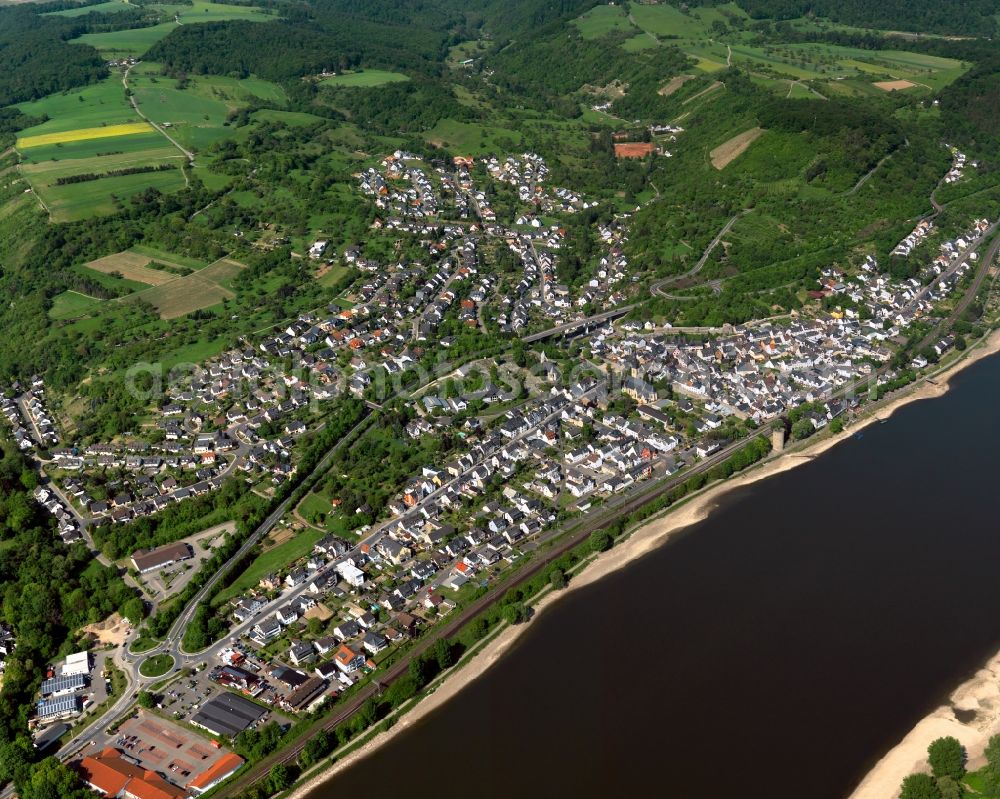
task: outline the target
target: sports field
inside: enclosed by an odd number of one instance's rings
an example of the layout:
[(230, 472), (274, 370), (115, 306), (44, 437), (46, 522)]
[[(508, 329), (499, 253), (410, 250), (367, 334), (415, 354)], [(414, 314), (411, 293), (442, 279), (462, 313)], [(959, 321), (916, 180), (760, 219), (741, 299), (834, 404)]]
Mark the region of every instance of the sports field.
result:
[(45, 145), (76, 142), (130, 135), (149, 132), (154, 129), (146, 122), (131, 123), (92, 128), (84, 128), (73, 130), (22, 137), (17, 140), (17, 148), (24, 149)]

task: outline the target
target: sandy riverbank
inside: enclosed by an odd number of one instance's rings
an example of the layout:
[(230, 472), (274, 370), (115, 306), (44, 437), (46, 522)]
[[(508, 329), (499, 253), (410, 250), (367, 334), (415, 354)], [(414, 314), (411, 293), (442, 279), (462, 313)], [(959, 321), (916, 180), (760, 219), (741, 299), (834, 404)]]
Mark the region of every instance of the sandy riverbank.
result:
[[(816, 457), (870, 424), (887, 418), (899, 408), (912, 402), (939, 397), (948, 390), (948, 381), (955, 373), (982, 358), (1000, 351), (1000, 331), (995, 331), (987, 340), (968, 352), (967, 356), (937, 377), (892, 401), (852, 426), (849, 433), (825, 439), (805, 448), (777, 456), (746, 474), (712, 486), (677, 508), (645, 523), (614, 548), (596, 558), (561, 591), (548, 593), (534, 608), (534, 619), (563, 596), (600, 579), (666, 543), (676, 533), (705, 519), (725, 493), (789, 470)], [(441, 686), (407, 713), (387, 732), (381, 733), (363, 746), (305, 783), (291, 795), (291, 799), (303, 799), (309, 792), (372, 752), (458, 694), (468, 685), (488, 670), (512, 646), (529, 625), (520, 625), (504, 629), (476, 653), (469, 662), (443, 682)], [(902, 777), (913, 769), (931, 740), (944, 734), (954, 734), (970, 746), (972, 730), (971, 726), (963, 738), (954, 731), (931, 733), (924, 744), (912, 743), (900, 758), (895, 751), (905, 745), (917, 730), (880, 762), (851, 799), (889, 799)], [(995, 724), (1000, 722), (1000, 658), (999, 654), (990, 667), (976, 677), (985, 685), (992, 685), (997, 699)], [(970, 689), (970, 698), (985, 689), (978, 687)], [(935, 726), (945, 719), (939, 718), (932, 721)], [(861, 794), (870, 781), (871, 789)], [(886, 788), (895, 779), (893, 790)], [(890, 767), (883, 765), (892, 757)]]
[[(943, 736), (953, 736), (965, 746), (968, 754), (970, 771), (985, 765), (983, 751), (990, 737), (1000, 731), (1000, 652), (969, 680), (961, 685), (950, 697), (948, 703), (939, 707), (919, 722), (903, 739), (878, 762), (851, 795), (850, 799), (893, 799), (897, 797), (902, 780), (911, 773), (929, 770), (927, 763), (927, 748), (932, 741)], [(971, 719), (963, 722), (956, 717), (955, 710), (968, 712), (962, 716)]]

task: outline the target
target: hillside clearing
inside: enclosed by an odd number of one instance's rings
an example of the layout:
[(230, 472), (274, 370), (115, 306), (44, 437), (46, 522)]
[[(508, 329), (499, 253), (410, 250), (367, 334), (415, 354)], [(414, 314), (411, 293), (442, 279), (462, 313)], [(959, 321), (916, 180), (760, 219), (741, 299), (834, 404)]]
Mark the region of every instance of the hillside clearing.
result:
[(695, 78), (696, 76), (689, 74), (674, 76), (673, 78), (658, 90), (658, 94), (662, 96), (667, 97), (679, 90), (686, 82)]
[(724, 86), (723, 82), (716, 81), (703, 90), (692, 96), (686, 99), (682, 103), (683, 106), (702, 97)]
[(718, 170), (723, 169), (746, 150), (765, 130), (759, 127), (755, 127), (731, 138), (711, 151), (710, 158), (713, 166)]
[(401, 73), (381, 70), (363, 70), (363, 71), (343, 73), (326, 78), (321, 81), (324, 85), (343, 87), (355, 87), (370, 88), (397, 82), (405, 82), (411, 80), (408, 76)]

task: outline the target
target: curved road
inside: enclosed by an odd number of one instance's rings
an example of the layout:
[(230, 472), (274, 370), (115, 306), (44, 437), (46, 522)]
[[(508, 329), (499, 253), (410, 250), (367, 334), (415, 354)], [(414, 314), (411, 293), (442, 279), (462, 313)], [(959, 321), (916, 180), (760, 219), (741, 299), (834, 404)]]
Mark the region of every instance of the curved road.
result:
[(728, 233), (739, 218), (751, 212), (752, 208), (744, 210), (730, 218), (705, 249), (702, 255), (693, 267), (685, 273), (660, 280), (652, 284), (650, 289), (653, 294), (672, 300), (690, 300), (695, 298), (688, 296), (680, 296), (671, 294), (663, 290), (663, 286), (670, 284), (695, 275), (703, 268), (711, 254), (721, 241), (724, 236)]

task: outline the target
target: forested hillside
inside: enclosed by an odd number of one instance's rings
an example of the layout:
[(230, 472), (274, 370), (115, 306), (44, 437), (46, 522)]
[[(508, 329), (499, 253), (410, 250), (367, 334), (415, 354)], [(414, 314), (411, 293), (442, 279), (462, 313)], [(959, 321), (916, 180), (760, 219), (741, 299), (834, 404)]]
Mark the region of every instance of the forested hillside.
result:
[(34, 501), (29, 492), (37, 483), (37, 473), (11, 443), (5, 440), (0, 446), (0, 583), (3, 587), (2, 616), (16, 630), (17, 646), (15, 653), (6, 659), (0, 705), (0, 781), (17, 780), (22, 789), (21, 796), (72, 796), (63, 792), (42, 792), (43, 785), (50, 782), (71, 789), (76, 784), (67, 772), (55, 768), (29, 774), (27, 765), (33, 756), (26, 730), (40, 667), (60, 654), (66, 654), (76, 643), (67, 639), (68, 634), (86, 624), (101, 620), (116, 610), (140, 619), (143, 614), (142, 602), (119, 578), (115, 570), (97, 564), (82, 543), (68, 549), (53, 532), (51, 519)]
[(825, 17), (835, 21), (854, 26), (892, 30), (977, 35), (991, 35), (996, 29), (995, 15), (1000, 9), (1000, 3), (995, 0), (971, 0), (959, 2), (941, 2), (937, 0), (886, 0), (877, 4), (866, 0), (738, 0), (738, 4), (755, 19), (787, 19), (809, 16)]

